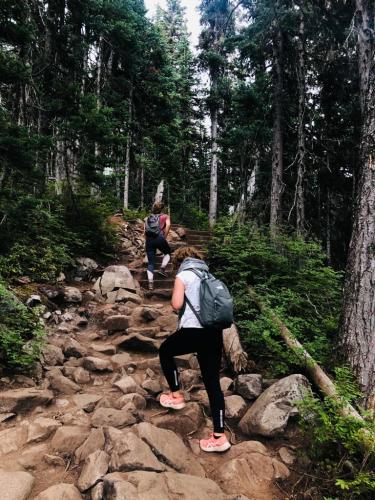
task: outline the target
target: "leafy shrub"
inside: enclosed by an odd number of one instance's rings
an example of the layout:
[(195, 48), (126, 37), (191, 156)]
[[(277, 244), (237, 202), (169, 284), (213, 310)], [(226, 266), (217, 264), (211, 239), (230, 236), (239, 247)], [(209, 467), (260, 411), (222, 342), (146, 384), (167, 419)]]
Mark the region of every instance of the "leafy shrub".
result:
[(5, 221), (1, 227), (0, 250), (0, 274), (6, 279), (12, 279), (26, 274), (33, 280), (41, 282), (54, 280), (62, 270), (67, 269), (73, 264), (74, 257), (82, 255), (98, 258), (106, 258), (111, 254), (116, 238), (115, 233), (107, 223), (107, 218), (111, 211), (110, 207), (91, 199), (77, 199), (74, 203), (68, 202), (56, 197), (50, 198), (39, 198), (27, 196), (18, 200), (2, 197), (0, 204), (0, 216), (2, 212)]
[(315, 396), (308, 396), (299, 404), (301, 417), (300, 423), (304, 436), (305, 449), (315, 471), (309, 476), (311, 485), (319, 491), (322, 497), (326, 498), (334, 496), (341, 499), (358, 498), (363, 499), (373, 499), (375, 494), (375, 443), (372, 443), (372, 449), (365, 453), (362, 446), (364, 436), (375, 433), (375, 420), (374, 415), (370, 415), (362, 422), (352, 417), (340, 415), (340, 411), (345, 403), (352, 403), (358, 400), (361, 396), (350, 370), (344, 367), (335, 369), (336, 377), (336, 385), (343, 402), (336, 401), (327, 396), (322, 400)]
[(306, 242), (293, 236), (282, 234), (275, 239), (270, 238), (268, 232), (250, 224), (240, 226), (227, 221), (217, 226), (210, 248), (210, 260), (213, 271), (226, 281), (235, 297), (236, 319), (244, 343), (251, 357), (271, 376), (287, 374), (298, 365), (295, 356), (286, 349), (276, 327), (267, 315), (261, 314), (250, 298), (247, 289), (249, 285), (254, 287), (259, 296), (274, 310), (309, 351), (320, 363), (327, 364), (332, 355), (332, 348), (337, 328), (340, 308), (342, 275), (325, 265), (325, 256), (316, 242)]
[(16, 368), (25, 369), (30, 368), (39, 357), (42, 346), (45, 333), (42, 325), (35, 310), (30, 310), (23, 304), (10, 292), (6, 288), (4, 284), (0, 282), (0, 368)]

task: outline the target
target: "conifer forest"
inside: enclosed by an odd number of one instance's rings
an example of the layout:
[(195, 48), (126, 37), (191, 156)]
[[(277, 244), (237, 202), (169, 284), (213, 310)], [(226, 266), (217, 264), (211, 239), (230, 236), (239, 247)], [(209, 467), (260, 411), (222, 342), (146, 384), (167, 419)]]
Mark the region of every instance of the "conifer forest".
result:
[[(375, 487), (375, 1), (363, 0), (197, 0), (194, 19), (200, 31), (196, 41), (190, 33), (191, 13), (183, 0), (154, 1), (154, 10), (144, 0), (0, 0), (0, 458), (0, 499), (25, 500), (217, 499), (296, 500), (374, 499)], [(195, 445), (210, 421), (209, 402), (193, 360), (179, 362), (181, 382), (190, 399), (182, 414), (160, 412), (159, 394), (167, 389), (157, 358), (161, 341), (176, 328), (170, 301), (176, 269), (169, 263), (167, 276), (155, 278), (154, 288), (147, 289), (143, 223), (155, 201), (163, 201), (173, 224), (168, 237), (172, 250), (188, 244), (202, 249), (211, 272), (226, 283), (234, 299), (235, 325), (225, 334), (221, 386), (224, 393), (231, 450), (221, 454), (205, 454)], [(113, 283), (105, 274), (119, 271)]]

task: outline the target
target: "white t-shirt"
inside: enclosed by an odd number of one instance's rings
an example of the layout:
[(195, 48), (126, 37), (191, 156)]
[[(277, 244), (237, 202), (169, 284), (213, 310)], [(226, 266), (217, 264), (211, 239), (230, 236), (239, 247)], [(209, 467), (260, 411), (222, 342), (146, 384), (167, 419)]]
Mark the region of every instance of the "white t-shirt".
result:
[[(185, 287), (185, 294), (199, 315), (200, 310), (199, 303), (199, 298), (200, 280), (198, 276), (193, 272), (189, 270), (180, 272), (177, 276), (183, 283)], [(180, 328), (203, 328), (195, 315), (188, 304), (186, 303), (185, 311), (180, 320)]]

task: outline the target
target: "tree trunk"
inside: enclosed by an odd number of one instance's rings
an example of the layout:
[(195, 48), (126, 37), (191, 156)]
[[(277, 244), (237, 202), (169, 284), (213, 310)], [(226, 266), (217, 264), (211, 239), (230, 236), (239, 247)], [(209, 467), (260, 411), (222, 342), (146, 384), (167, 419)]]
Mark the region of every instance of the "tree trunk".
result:
[(270, 212), (270, 226), (271, 234), (274, 235), (277, 233), (277, 229), (281, 222), (282, 216), (283, 169), (283, 144), (282, 121), (282, 105), (283, 83), (282, 63), (283, 51), (283, 35), (277, 19), (275, 22), (275, 31), (273, 45), (273, 58), (274, 90), (274, 119), (273, 142), (272, 165), (272, 178), (271, 189)]
[[(218, 181), (218, 145), (217, 141), (218, 133), (218, 110), (216, 106), (211, 110), (211, 158), (210, 181), (210, 189), (209, 212), (209, 223), (211, 228), (216, 223), (217, 215), (217, 203)], [(216, 84), (213, 83), (213, 87), (216, 88)]]
[(299, 103), (298, 118), (298, 164), (296, 190), (296, 230), (298, 236), (303, 236), (305, 232), (305, 191), (304, 187), (305, 179), (305, 160), (306, 156), (305, 135), (305, 117), (306, 95), (306, 81), (305, 58), (305, 34), (304, 15), (301, 7), (300, 12), (301, 17), (300, 21), (298, 41), (298, 67), (297, 71), (298, 81), (298, 99)]
[(130, 162), (131, 143), (132, 135), (132, 119), (133, 97), (133, 85), (131, 85), (130, 93), (128, 101), (128, 132), (126, 146), (125, 164), (124, 171), (124, 194), (123, 205), (124, 209), (129, 209), (129, 184)]
[(349, 251), (342, 314), (340, 343), (342, 352), (354, 370), (361, 388), (364, 393), (364, 403), (367, 408), (375, 409), (375, 260), (374, 256), (375, 242), (375, 108), (375, 63), (374, 26), (375, 8), (374, 3), (363, 0), (357, 0), (357, 22), (362, 122), (360, 173), (353, 230)]

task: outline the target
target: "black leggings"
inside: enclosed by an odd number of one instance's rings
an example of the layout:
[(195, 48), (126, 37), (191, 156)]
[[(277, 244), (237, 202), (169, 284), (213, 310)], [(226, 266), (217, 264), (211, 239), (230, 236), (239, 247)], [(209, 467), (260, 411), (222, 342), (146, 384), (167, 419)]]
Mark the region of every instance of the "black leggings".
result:
[(209, 399), (214, 428), (214, 433), (224, 433), (225, 406), (224, 397), (220, 385), (220, 378), (219, 374), (220, 370), (223, 345), (222, 331), (209, 331), (205, 329), (197, 328), (182, 328), (170, 336), (161, 344), (159, 352), (161, 366), (166, 379), (172, 392), (178, 391), (180, 388), (178, 377), (178, 373), (173, 356), (177, 356), (196, 352), (202, 375), (202, 377)]

